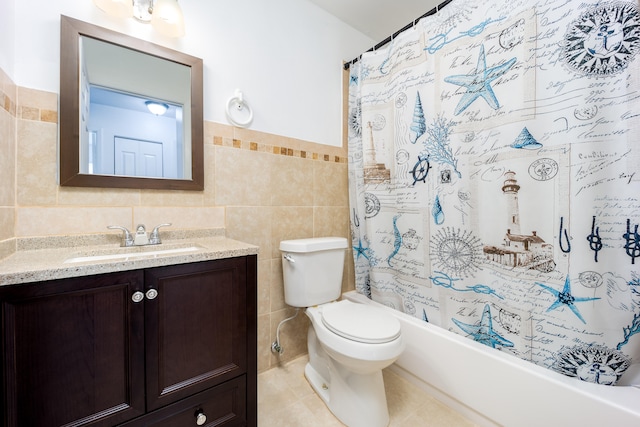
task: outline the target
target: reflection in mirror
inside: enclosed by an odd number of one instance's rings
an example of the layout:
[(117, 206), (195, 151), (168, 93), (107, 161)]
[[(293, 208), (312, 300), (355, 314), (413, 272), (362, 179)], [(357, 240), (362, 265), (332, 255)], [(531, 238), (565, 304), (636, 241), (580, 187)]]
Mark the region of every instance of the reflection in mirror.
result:
[(203, 189), (202, 134), (202, 60), (190, 56), (63, 16), (61, 20), (60, 151), (60, 185), (138, 188), (157, 188), (199, 190)]
[[(89, 100), (88, 119), (81, 118), (80, 167), (80, 173), (88, 174), (130, 176), (181, 179), (190, 177), (190, 157), (184, 155), (183, 118), (183, 106), (166, 100), (154, 101), (136, 94), (125, 93), (93, 85), (88, 85), (89, 95), (81, 98)], [(156, 113), (152, 112), (152, 108), (160, 108)]]

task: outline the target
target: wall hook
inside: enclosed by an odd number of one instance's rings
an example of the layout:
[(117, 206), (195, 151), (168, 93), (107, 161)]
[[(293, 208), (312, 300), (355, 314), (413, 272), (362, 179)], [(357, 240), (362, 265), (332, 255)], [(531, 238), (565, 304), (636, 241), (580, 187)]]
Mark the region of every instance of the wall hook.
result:
[[(226, 115), (229, 122), (235, 126), (244, 128), (248, 127), (251, 123), (253, 119), (253, 111), (249, 106), (244, 99), (243, 93), (238, 89), (236, 89), (233, 97), (229, 98), (226, 107)], [(248, 116), (244, 121), (234, 118), (235, 113), (243, 113), (245, 110)]]

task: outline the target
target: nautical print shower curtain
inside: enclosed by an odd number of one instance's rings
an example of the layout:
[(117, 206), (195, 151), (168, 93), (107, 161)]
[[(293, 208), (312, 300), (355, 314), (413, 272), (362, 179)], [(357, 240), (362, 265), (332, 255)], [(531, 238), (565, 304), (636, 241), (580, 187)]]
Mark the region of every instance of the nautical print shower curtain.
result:
[(612, 2), (568, 0), (454, 0), (436, 14), (420, 20), (383, 49), (366, 53), (350, 68), (349, 117), (349, 170), (352, 238), (357, 290), (374, 300), (499, 350), (582, 380), (613, 385), (632, 364), (640, 363), (640, 110), (640, 18), (638, 0)]

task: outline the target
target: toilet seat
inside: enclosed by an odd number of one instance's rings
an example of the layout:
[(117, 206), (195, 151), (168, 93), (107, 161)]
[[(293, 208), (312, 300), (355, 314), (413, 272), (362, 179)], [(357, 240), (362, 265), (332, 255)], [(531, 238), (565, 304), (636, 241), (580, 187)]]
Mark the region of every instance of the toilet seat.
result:
[(401, 327), (399, 321), (393, 316), (377, 308), (361, 304), (354, 303), (348, 300), (344, 300), (339, 302), (328, 304), (322, 306), (322, 322), (324, 326), (332, 332), (346, 339), (363, 343), (375, 344), (388, 343), (398, 338), (401, 333)]

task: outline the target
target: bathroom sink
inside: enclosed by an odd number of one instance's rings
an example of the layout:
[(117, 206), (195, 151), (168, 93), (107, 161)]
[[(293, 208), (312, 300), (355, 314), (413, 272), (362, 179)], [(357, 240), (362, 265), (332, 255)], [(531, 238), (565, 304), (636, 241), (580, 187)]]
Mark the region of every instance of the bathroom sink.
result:
[(127, 247), (122, 247), (111, 249), (97, 250), (74, 254), (74, 256), (65, 260), (64, 264), (75, 263), (109, 261), (125, 261), (140, 258), (155, 258), (172, 255), (183, 254), (201, 251), (205, 248), (196, 244), (178, 244), (174, 245), (155, 245)]

